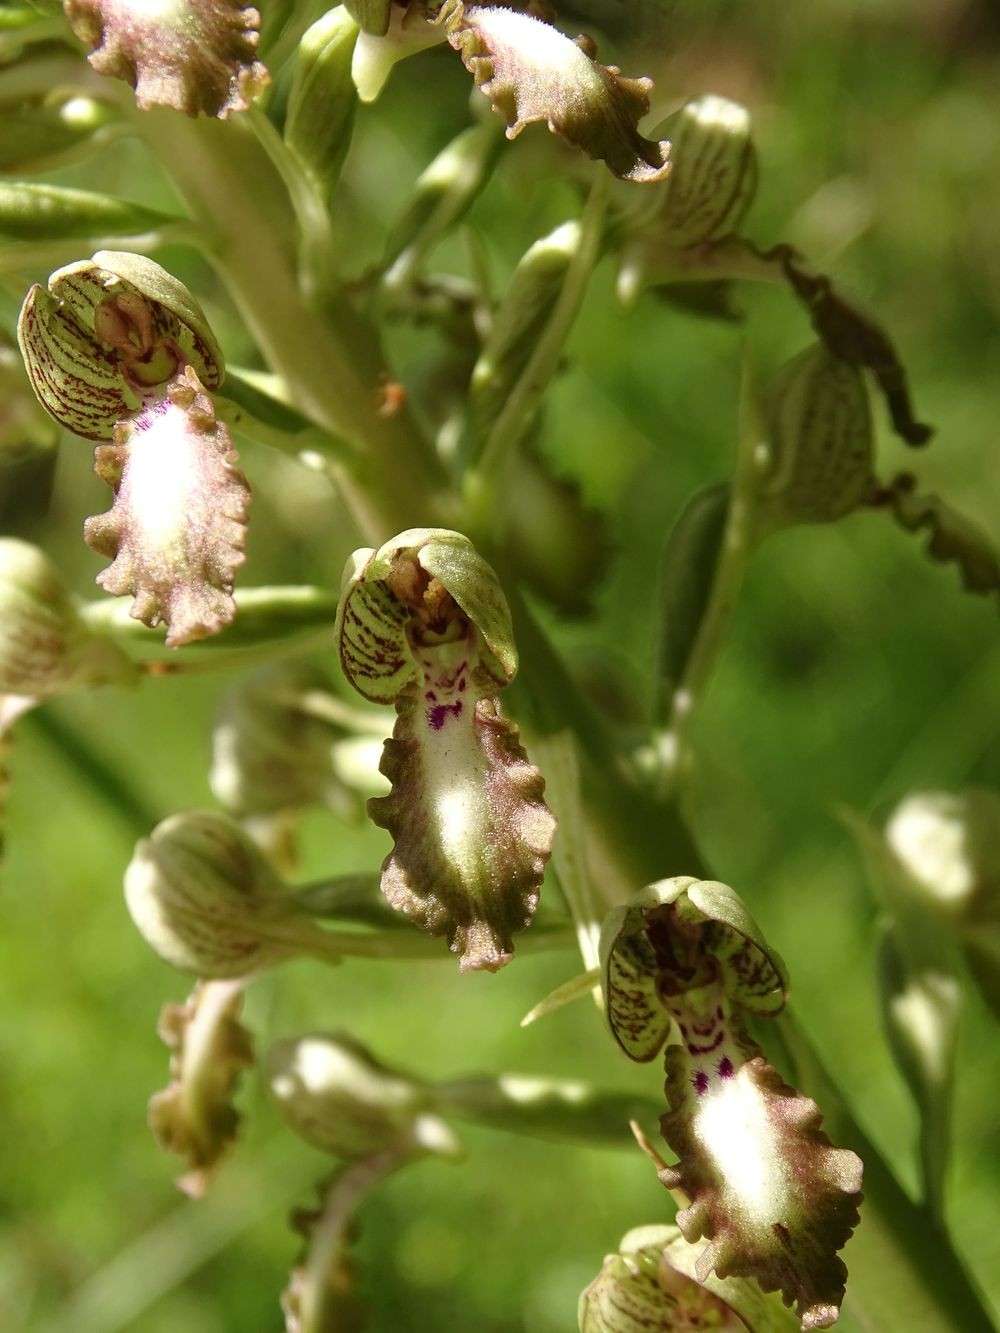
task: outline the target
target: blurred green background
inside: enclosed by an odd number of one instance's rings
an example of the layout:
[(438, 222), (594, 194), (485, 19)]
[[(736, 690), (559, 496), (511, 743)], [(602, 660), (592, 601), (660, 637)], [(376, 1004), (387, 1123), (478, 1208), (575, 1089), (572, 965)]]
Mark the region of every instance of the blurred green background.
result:
[[(245, 1136), (203, 1203), (183, 1201), (144, 1123), (147, 1097), (166, 1082), (167, 1054), (154, 1033), (159, 1006), (189, 988), (137, 938), (119, 891), (134, 840), (170, 811), (207, 804), (211, 716), (228, 678), (204, 676), (68, 697), (25, 719), (14, 735), (0, 911), (0, 1315), (4, 1330), (221, 1333), (279, 1329), (277, 1297), (298, 1247), (285, 1219), (327, 1164), (289, 1136), (252, 1078), (244, 1084)], [(715, 873), (739, 889), (790, 966), (795, 1007), (867, 1130), (910, 1190), (916, 1189), (916, 1114), (880, 1036), (874, 972), (876, 905), (836, 808), (845, 804), (876, 818), (912, 789), (1000, 786), (1000, 646), (996, 604), (962, 593), (955, 569), (929, 563), (916, 540), (872, 513), (774, 538), (754, 561), (698, 731), (697, 827)], [(1000, 7), (987, 0), (816, 0), (810, 5), (681, 0), (639, 8), (593, 1), (564, 18), (599, 35), (602, 58), (655, 78), (658, 116), (704, 90), (736, 97), (752, 111), (762, 179), (746, 232), (763, 244), (789, 239), (870, 306), (896, 335), (921, 415), (939, 428), (930, 450), (914, 459), (889, 434), (878, 402), (880, 471), (907, 466), (996, 535), (1000, 507)], [(647, 296), (627, 318), (614, 307), (612, 266), (594, 279), (547, 417), (542, 448), (607, 513), (617, 550), (591, 619), (555, 628), (570, 653), (608, 652), (638, 682), (649, 672), (658, 554), (665, 532), (694, 488), (726, 477), (733, 457), (741, 346), (763, 378), (810, 339), (805, 319), (781, 291), (747, 292), (742, 328), (697, 320)], [(379, 1190), (364, 1206), (356, 1250), (375, 1330), (564, 1333), (575, 1326), (576, 1296), (629, 1226), (669, 1219), (669, 1198), (638, 1151), (598, 1152), (467, 1130), (465, 1165), (420, 1164)], [(249, 1022), (271, 1038), (326, 1027), (347, 1027), (386, 1060), (432, 1077), (501, 1069), (576, 1076), (659, 1095), (660, 1068), (633, 1068), (617, 1055), (588, 1001), (521, 1031), (519, 1017), (576, 967), (570, 956), (524, 957), (500, 974), (459, 978), (453, 963), (290, 965), (252, 987)], [(363, 114), (345, 174), (351, 190), (337, 225), (361, 273), (421, 168), (466, 120), (469, 80), (451, 54), (437, 50), (398, 67), (381, 101)], [(970, 992), (963, 1016), (948, 1213), (959, 1250), (999, 1306), (1000, 1044), (984, 1005)], [(243, 582), (336, 581), (352, 540), (326, 482), (262, 448), (243, 444), (243, 462), (256, 492)], [(514, 143), (472, 216), (499, 289), (525, 246), (577, 209), (562, 148), (535, 126)], [(43, 545), (87, 596), (101, 561), (78, 538), (83, 517), (107, 508), (85, 444), (67, 438), (60, 447), (50, 499), (34, 504), (22, 473), (0, 472), (3, 524)], [(315, 812), (304, 823), (302, 879), (375, 865), (385, 849), (382, 832)], [(172, 198), (153, 161), (126, 141), (91, 164), (51, 174), (53, 180), (112, 190), (155, 206)], [(201, 296), (233, 360), (250, 355), (224, 294), (203, 262), (180, 250), (158, 256)], [(431, 337), (397, 329), (388, 340), (400, 375)], [(458, 246), (438, 256), (440, 267), (462, 269)], [(1, 311), (9, 327), (17, 306), (9, 292)], [(856, 1333), (849, 1293), (841, 1327)]]

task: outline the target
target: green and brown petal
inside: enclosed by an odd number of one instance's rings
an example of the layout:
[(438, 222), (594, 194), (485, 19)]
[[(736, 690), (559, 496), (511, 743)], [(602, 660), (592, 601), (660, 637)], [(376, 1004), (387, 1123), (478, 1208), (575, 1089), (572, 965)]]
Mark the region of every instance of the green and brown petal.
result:
[(664, 1184), (687, 1195), (692, 1203), (677, 1215), (677, 1222), (688, 1242), (709, 1241), (698, 1260), (697, 1274), (754, 1278), (764, 1291), (779, 1291), (787, 1304), (794, 1304), (804, 1329), (828, 1328), (837, 1320), (848, 1273), (838, 1254), (858, 1223), (862, 1164), (856, 1153), (834, 1147), (820, 1127), (822, 1118), (816, 1104), (786, 1084), (755, 1047), (717, 985), (705, 987), (702, 995), (688, 993), (684, 1045), (671, 1045), (666, 1052), (666, 1093), (670, 1109), (661, 1119), (662, 1137), (680, 1158), (676, 1167), (660, 1172)]
[(592, 158), (603, 160), (617, 177), (636, 182), (662, 181), (670, 171), (669, 142), (648, 140), (639, 133), (638, 122), (647, 114), (652, 83), (648, 78), (624, 78), (616, 67), (600, 65), (578, 44), (538, 17), (500, 6), (464, 5), (460, 2), (445, 7), (441, 14), (450, 42), (506, 124), (508, 138), (515, 138), (525, 126), (538, 120)]
[(27, 371), (38, 400), (57, 422), (81, 437), (98, 442), (111, 441), (117, 423), (138, 411), (149, 398), (162, 396), (165, 386), (189, 365), (209, 393), (220, 386), (224, 373), (222, 354), (199, 305), (185, 286), (154, 261), (128, 252), (99, 251), (93, 258), (63, 267), (50, 276), (47, 289), (34, 285), (24, 302), (18, 324), (18, 338)]
[(270, 81), (266, 68), (257, 58), (260, 18), (258, 11), (235, 0), (164, 0), (154, 4), (123, 0), (64, 0), (65, 12), (76, 35), (91, 49), (90, 64), (100, 74), (125, 81), (134, 88), (138, 106), (143, 109), (159, 106), (171, 107), (192, 116), (202, 113), (224, 119), (230, 112), (245, 110)]
[(108, 593), (134, 597), (130, 615), (153, 628), (163, 621), (168, 627), (166, 646), (177, 647), (212, 634), (231, 622), (237, 610), (232, 596), (235, 573), (244, 560), (247, 509), (252, 495), (243, 473), (233, 465), (237, 457), (227, 426), (216, 420), (212, 403), (190, 365), (177, 376), (162, 399), (149, 403), (140, 414), (116, 425), (113, 444), (97, 447), (94, 471), (114, 489), (115, 501), (109, 513), (88, 519), (83, 532), (88, 545), (113, 562), (97, 579)]
[(556, 823), (543, 800), (544, 783), (520, 744), (517, 728), (504, 718), (496, 695), (514, 676), (517, 664), (507, 605), (494, 573), (464, 536), (443, 530), (410, 530), (376, 551), (356, 551), (348, 568), (338, 621), (341, 660), (348, 679), (369, 701), (396, 704), (397, 721), (393, 737), (386, 742), (380, 769), (393, 785), (389, 795), (369, 801), (369, 816), (393, 835), (394, 847), (382, 867), (382, 890), (389, 902), (433, 935), (443, 935), (461, 958), (461, 969), (497, 970), (512, 958), (512, 933), (531, 922)]

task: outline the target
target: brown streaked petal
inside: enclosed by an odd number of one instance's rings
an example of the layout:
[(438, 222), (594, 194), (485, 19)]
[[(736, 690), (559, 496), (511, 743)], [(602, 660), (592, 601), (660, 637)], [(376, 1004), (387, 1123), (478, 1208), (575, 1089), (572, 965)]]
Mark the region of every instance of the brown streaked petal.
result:
[(245, 559), (246, 512), (252, 495), (243, 473), (234, 466), (236, 456), (227, 427), (215, 419), (213, 404), (190, 366), (171, 383), (164, 400), (148, 404), (140, 414), (116, 426), (113, 444), (96, 449), (95, 470), (115, 491), (115, 502), (109, 513), (86, 520), (84, 538), (92, 548), (114, 561), (97, 579), (110, 594), (134, 596), (131, 616), (150, 626), (167, 623), (166, 645), (174, 648), (215, 633), (233, 620), (236, 611), (232, 595), (235, 572)]
[(747, 1035), (718, 983), (685, 994), (674, 1003), (684, 1045), (669, 1045), (666, 1054), (666, 1092), (670, 1109), (661, 1119), (662, 1136), (679, 1157), (678, 1166), (660, 1172), (665, 1184), (686, 1194), (691, 1202), (676, 1219), (687, 1241), (708, 1240), (697, 1264), (697, 1276), (754, 1278), (764, 1291), (779, 1291), (788, 1305), (794, 1303), (803, 1329), (823, 1329), (836, 1323), (848, 1273), (838, 1254), (858, 1222), (862, 1163), (855, 1153), (834, 1147), (821, 1128), (821, 1116), (816, 1104), (783, 1082)]
[(66, 14), (77, 37), (92, 48), (90, 63), (98, 73), (127, 82), (134, 88), (138, 107), (167, 106), (194, 116), (200, 113), (225, 118), (230, 112), (245, 110), (270, 80), (266, 69), (256, 56), (259, 39), (259, 11), (231, 0), (168, 0), (155, 4), (139, 4), (132, 0), (64, 0)]
[(446, 936), (451, 950), (461, 955), (460, 969), (498, 970), (513, 957), (512, 933), (531, 923), (556, 824), (543, 799), (544, 781), (521, 747), (517, 727), (502, 716), (497, 699), (477, 692), (476, 677), (457, 662), (454, 669), (408, 687), (397, 704), (398, 718), (393, 737), (386, 742), (381, 768), (393, 785), (390, 795), (369, 801), (370, 818), (392, 834), (395, 846), (382, 867), (382, 890), (389, 902), (431, 934)]
[(515, 138), (527, 124), (539, 121), (593, 158), (603, 160), (617, 177), (637, 182), (664, 180), (670, 170), (669, 142), (648, 140), (638, 132), (638, 123), (648, 111), (652, 83), (648, 78), (626, 79), (616, 67), (599, 65), (581, 46), (541, 19), (500, 6), (457, 5), (444, 16), (449, 42), (459, 53), (476, 82), (508, 125), (507, 138)]

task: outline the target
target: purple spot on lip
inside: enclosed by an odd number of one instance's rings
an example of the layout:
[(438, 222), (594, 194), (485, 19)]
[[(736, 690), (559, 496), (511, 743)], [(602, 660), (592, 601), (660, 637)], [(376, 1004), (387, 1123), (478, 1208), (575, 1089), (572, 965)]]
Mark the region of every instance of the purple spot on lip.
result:
[(693, 1076), (692, 1081), (695, 1091), (699, 1096), (703, 1094), (707, 1091), (709, 1084), (709, 1079), (707, 1074), (703, 1071), (699, 1071)]
[(427, 719), (431, 728), (436, 731), (443, 727), (449, 715), (460, 717), (463, 707), (461, 700), (451, 704), (439, 704), (428, 710)]
[(732, 1062), (728, 1057), (724, 1057), (719, 1063), (717, 1067), (717, 1071), (720, 1077), (725, 1078), (731, 1078), (734, 1074), (734, 1068)]
[(425, 700), (432, 702), (436, 702), (437, 698), (436, 694), (432, 690), (428, 690), (425, 694)]

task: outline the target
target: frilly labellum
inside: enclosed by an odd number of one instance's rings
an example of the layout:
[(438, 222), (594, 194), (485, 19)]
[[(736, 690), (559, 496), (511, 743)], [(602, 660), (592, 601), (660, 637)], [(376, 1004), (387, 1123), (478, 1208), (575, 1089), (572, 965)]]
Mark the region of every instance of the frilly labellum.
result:
[(827, 1328), (837, 1320), (847, 1272), (837, 1254), (857, 1224), (862, 1165), (855, 1153), (834, 1147), (821, 1129), (817, 1105), (784, 1083), (746, 1031), (744, 1013), (772, 1017), (783, 1007), (786, 990), (785, 970), (736, 895), (726, 885), (680, 877), (647, 887), (629, 906), (610, 914), (602, 938), (606, 1009), (614, 1036), (633, 1059), (650, 1060), (665, 1041), (668, 1111), (661, 1119), (661, 1133), (680, 1161), (660, 1171), (662, 1182), (691, 1201), (676, 1217), (686, 1241), (708, 1240), (695, 1265), (697, 1277), (753, 1277), (764, 1291), (779, 1291), (788, 1305), (794, 1303), (804, 1329)]
[(394, 847), (382, 866), (381, 888), (389, 902), (433, 935), (446, 935), (450, 948), (461, 955), (461, 969), (497, 970), (512, 958), (512, 933), (532, 920), (556, 822), (541, 798), (545, 784), (520, 745), (517, 728), (503, 717), (497, 695), (513, 678), (517, 665), (508, 607), (494, 573), (463, 535), (446, 530), (415, 529), (403, 533), (379, 549), (356, 551), (347, 568), (337, 630), (342, 665), (351, 684), (370, 702), (395, 704), (398, 722), (384, 749), (381, 770), (393, 785), (389, 795), (369, 801), (369, 816), (393, 835)]
[(91, 259), (70, 265), (51, 275), (47, 291), (37, 285), (28, 294), (19, 319), (18, 336), (30, 379), (40, 402), (61, 425), (99, 444), (94, 469), (114, 490), (116, 500), (110, 513), (87, 521), (84, 535), (90, 546), (114, 562), (98, 579), (111, 594), (134, 596), (131, 614), (150, 626), (167, 623), (167, 645), (173, 648), (216, 632), (234, 618), (233, 580), (242, 561), (250, 492), (225, 425), (216, 420), (211, 395), (225, 375), (221, 353), (201, 310), (185, 287), (153, 261), (125, 252), (100, 252)]
[(235, 0), (171, 0), (166, 3), (137, 3), (133, 0), (65, 0), (65, 11), (75, 34), (91, 48), (90, 63), (99, 74), (125, 81), (133, 87), (139, 108), (167, 106), (193, 116), (202, 113), (224, 119), (230, 112), (245, 110), (269, 82), (268, 70), (256, 59), (260, 20), (258, 11)]
[(617, 177), (635, 182), (662, 181), (670, 172), (669, 142), (648, 140), (639, 133), (638, 123), (648, 111), (652, 82), (647, 78), (624, 78), (616, 67), (601, 65), (580, 45), (538, 17), (501, 6), (465, 5), (459, 0), (451, 0), (440, 11), (450, 44), (458, 51), (475, 81), (507, 124), (507, 138), (514, 139), (526, 125), (538, 121), (593, 158), (603, 160)]

